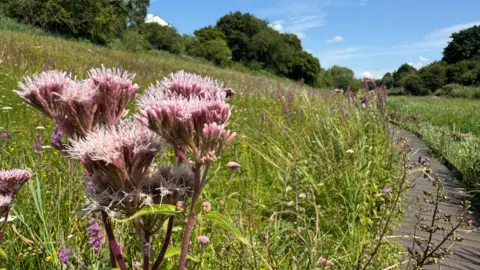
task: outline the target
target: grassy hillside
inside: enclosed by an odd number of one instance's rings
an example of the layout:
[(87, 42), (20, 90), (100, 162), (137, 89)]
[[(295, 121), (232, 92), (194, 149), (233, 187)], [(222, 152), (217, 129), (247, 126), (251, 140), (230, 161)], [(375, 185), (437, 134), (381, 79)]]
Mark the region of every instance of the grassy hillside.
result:
[[(58, 248), (69, 248), (71, 267), (75, 269), (108, 269), (108, 244), (103, 243), (98, 254), (90, 246), (86, 229), (91, 223), (79, 214), (84, 202), (82, 167), (78, 162), (60, 157), (56, 151), (48, 146), (54, 127), (51, 121), (23, 102), (12, 91), (23, 77), (51, 69), (62, 69), (81, 77), (91, 68), (103, 64), (108, 67), (118, 67), (137, 74), (135, 81), (142, 89), (171, 72), (180, 69), (214, 77), (225, 82), (225, 86), (234, 88), (237, 92), (230, 102), (233, 106), (230, 128), (239, 134), (234, 144), (216, 164), (202, 200), (211, 202), (214, 209), (227, 215), (254, 246), (249, 247), (232, 238), (226, 237), (223, 230), (208, 223), (203, 224), (195, 230), (194, 235), (205, 234), (212, 240), (199, 262), (192, 262), (193, 268), (214, 269), (292, 269), (296, 263), (302, 269), (317, 269), (321, 257), (332, 260), (336, 269), (349, 269), (363, 253), (366, 244), (371, 243), (392, 195), (383, 194), (383, 189), (394, 185), (398, 168), (395, 150), (389, 137), (384, 119), (375, 108), (361, 109), (345, 104), (343, 97), (329, 92), (323, 92), (284, 80), (216, 68), (212, 65), (159, 52), (143, 53), (131, 53), (111, 50), (86, 43), (69, 41), (45, 35), (32, 35), (29, 30), (18, 33), (0, 28), (0, 132), (6, 135), (0, 141), (0, 169), (26, 168), (34, 172), (34, 179), (22, 189), (15, 202), (13, 213), (16, 219), (10, 222), (2, 246), (8, 256), (0, 262), (6, 269), (59, 269)], [(129, 225), (117, 224), (116, 231), (120, 238), (128, 265), (141, 260), (140, 245), (129, 233)], [(396, 253), (388, 245), (381, 249), (372, 267), (379, 270), (393, 262)], [(241, 173), (231, 173), (224, 165), (231, 160), (241, 164)], [(173, 236), (173, 246), (178, 247), (183, 223), (179, 220)], [(174, 255), (163, 266), (171, 270), (177, 261)], [(163, 238), (157, 237), (154, 241), (157, 251)], [(167, 149), (166, 157), (171, 157), (171, 150)], [(298, 225), (296, 218), (291, 213), (298, 213)]]

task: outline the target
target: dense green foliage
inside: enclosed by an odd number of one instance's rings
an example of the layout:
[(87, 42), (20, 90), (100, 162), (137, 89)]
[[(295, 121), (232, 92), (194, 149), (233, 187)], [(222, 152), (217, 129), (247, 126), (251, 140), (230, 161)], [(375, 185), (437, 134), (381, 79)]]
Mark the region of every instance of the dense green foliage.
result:
[(416, 74), (417, 70), (412, 66), (408, 64), (404, 64), (397, 69), (399, 70), (394, 71), (392, 76), (393, 76), (394, 81), (394, 85), (397, 87), (399, 87), (403, 86), (403, 77), (408, 75), (415, 74)]
[(139, 26), (139, 33), (145, 37), (145, 38), (151, 46), (153, 48), (157, 50), (164, 50), (174, 54), (179, 54), (183, 51), (182, 42), (182, 36), (178, 33), (176, 29), (168, 26), (162, 26), (158, 24), (154, 23), (147, 23)]
[[(214, 209), (223, 212), (253, 246), (248, 246), (233, 238), (228, 237), (223, 229), (206, 220), (202, 220), (195, 229), (194, 236), (207, 235), (211, 240), (202, 255), (191, 262), (191, 269), (293, 269), (297, 263), (299, 269), (325, 268), (318, 263), (321, 257), (330, 259), (337, 269), (351, 268), (365, 252), (366, 244), (376, 243), (377, 231), (384, 220), (385, 207), (390, 204), (399, 169), (396, 149), (392, 144), (387, 123), (376, 108), (360, 109), (354, 106), (345, 106), (343, 96), (328, 92), (322, 93), (285, 79), (251, 75), (188, 60), (184, 57), (156, 51), (132, 53), (45, 36), (33, 36), (27, 33), (0, 30), (0, 47), (3, 63), (0, 67), (0, 132), (9, 131), (8, 139), (0, 141), (0, 169), (15, 167), (30, 169), (34, 174), (34, 179), (21, 190), (16, 199), (12, 214), (18, 218), (10, 222), (2, 245), (8, 257), (0, 259), (0, 268), (13, 269), (59, 269), (58, 247), (70, 248), (71, 269), (109, 269), (108, 245), (103, 242), (98, 253), (91, 248), (86, 230), (90, 220), (79, 215), (85, 201), (81, 164), (63, 157), (52, 148), (43, 147), (36, 153), (31, 150), (38, 137), (41, 146), (48, 146), (54, 127), (49, 119), (21, 101), (12, 91), (22, 77), (53, 68), (62, 69), (80, 76), (91, 68), (103, 64), (108, 67), (119, 67), (137, 74), (135, 80), (143, 89), (169, 73), (180, 69), (205, 75), (224, 81), (226, 87), (233, 87), (239, 93), (231, 98), (233, 108), (230, 129), (239, 133), (233, 146), (223, 153), (202, 196), (202, 201), (209, 201)], [(140, 243), (133, 241), (127, 224), (115, 224), (115, 232), (119, 237), (129, 270), (135, 261), (141, 261)], [(372, 269), (383, 269), (398, 262), (393, 245), (383, 245), (371, 266)], [(178, 247), (184, 220), (175, 220), (172, 246)], [(223, 165), (230, 161), (241, 163), (240, 173), (233, 173)], [(176, 256), (172, 256), (162, 265), (162, 269), (175, 269)], [(193, 242), (191, 255), (200, 254), (200, 247)], [(157, 253), (163, 237), (153, 239)], [(172, 149), (165, 148), (166, 158), (174, 156)], [(392, 187), (392, 195), (382, 192), (385, 187)], [(290, 213), (299, 213), (298, 219)], [(342, 109), (332, 111), (332, 106)]]
[(436, 62), (424, 67), (419, 70), (419, 75), (422, 82), (422, 86), (433, 92), (441, 87), (446, 84), (447, 80), (447, 65), (443, 62)]
[(420, 96), (431, 94), (429, 90), (423, 86), (421, 78), (416, 74), (408, 74), (403, 77), (402, 78), (402, 84), (406, 92), (413, 95)]
[(444, 50), (443, 55), (443, 60), (450, 64), (453, 64), (464, 60), (479, 59), (480, 57), (480, 26), (473, 26), (473, 27), (466, 29), (460, 31), (451, 35), (452, 40)]

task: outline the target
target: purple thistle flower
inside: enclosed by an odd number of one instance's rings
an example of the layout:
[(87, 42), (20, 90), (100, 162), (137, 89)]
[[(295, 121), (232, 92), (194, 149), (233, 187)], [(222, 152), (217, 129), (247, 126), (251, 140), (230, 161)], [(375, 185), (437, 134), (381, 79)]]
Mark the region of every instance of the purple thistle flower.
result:
[(61, 263), (62, 264), (68, 265), (69, 263), (69, 255), (71, 252), (71, 250), (69, 249), (63, 248), (61, 247), (58, 249), (59, 253), (58, 255)]
[(5, 171), (0, 171), (0, 194), (7, 195), (14, 195), (22, 185), (26, 183), (33, 176), (28, 171), (22, 170), (9, 170)]
[(8, 131), (5, 131), (1, 133), (0, 136), (0, 142), (3, 142), (8, 140), (9, 136), (10, 135)]
[(387, 187), (385, 188), (384, 189), (384, 193), (389, 194), (390, 194), (392, 190), (390, 189), (392, 188)]
[(233, 162), (229, 162), (226, 164), (226, 168), (227, 167), (231, 169), (240, 169), (241, 167), (241, 165), (239, 163), (235, 162), (231, 161)]
[(205, 236), (201, 235), (203, 236), (198, 236), (197, 238), (197, 242), (202, 245), (208, 244), (210, 241), (208, 237), (206, 236)]

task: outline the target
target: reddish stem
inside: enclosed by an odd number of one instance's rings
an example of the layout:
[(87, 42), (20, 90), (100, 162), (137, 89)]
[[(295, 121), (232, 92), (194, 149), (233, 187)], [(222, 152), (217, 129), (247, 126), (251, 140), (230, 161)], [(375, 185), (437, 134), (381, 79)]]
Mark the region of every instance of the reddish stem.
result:
[(150, 235), (145, 233), (143, 236), (142, 243), (143, 241), (143, 269), (145, 270), (149, 270), (150, 256)]
[(201, 191), (201, 163), (195, 162), (194, 187), (190, 210), (186, 226), (185, 225), (184, 234), (182, 240), (182, 244), (180, 256), (179, 261), (179, 270), (183, 270), (186, 268), (187, 258), (188, 251), (191, 234), (194, 226), (195, 220), (195, 210), (194, 212), (195, 205), (200, 195)]
[(173, 230), (174, 218), (172, 215), (169, 219), (168, 225), (163, 244), (160, 252), (152, 267), (152, 270), (157, 270), (158, 268), (161, 264), (163, 260), (170, 242), (172, 231)]
[[(102, 211), (102, 218), (106, 232), (109, 242), (110, 249), (111, 253), (111, 262), (116, 260), (118, 263), (120, 270), (127, 270), (126, 264), (125, 264), (122, 253), (115, 238), (113, 231), (111, 222), (110, 221), (106, 212)], [(115, 267), (112, 262), (112, 267), (115, 268), (116, 264)], [(112, 260), (112, 254), (114, 257), (113, 261)]]
[(5, 220), (4, 220), (0, 234), (0, 244), (3, 239), (6, 229), (7, 225), (8, 217), (10, 209), (11, 208), (9, 208), (5, 216)]

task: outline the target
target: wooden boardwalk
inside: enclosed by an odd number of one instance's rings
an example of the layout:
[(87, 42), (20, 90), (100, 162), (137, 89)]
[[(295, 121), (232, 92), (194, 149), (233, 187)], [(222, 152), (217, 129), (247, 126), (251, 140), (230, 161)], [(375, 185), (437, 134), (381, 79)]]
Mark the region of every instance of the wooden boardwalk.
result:
[[(412, 147), (411, 158), (412, 161), (417, 160), (419, 156), (429, 159), (433, 177), (441, 177), (446, 179), (445, 184), (445, 190), (451, 200), (440, 205), (441, 214), (451, 214), (453, 219), (460, 208), (460, 201), (469, 198), (460, 194), (463, 189), (450, 170), (439, 161), (432, 156), (425, 142), (409, 132), (393, 127), (392, 130), (394, 138), (405, 137)], [(453, 254), (447, 257), (437, 265), (430, 265), (424, 269), (445, 269), (480, 270), (480, 234), (476, 233), (472, 233), (472, 227), (465, 226), (460, 228), (458, 235), (464, 239), (462, 242), (456, 242), (452, 248)], [(431, 192), (436, 195), (436, 188), (419, 174), (410, 176), (410, 181), (416, 183), (415, 187), (409, 190), (406, 195), (407, 199), (405, 203), (406, 210), (406, 214), (402, 224), (396, 228), (394, 234), (404, 236), (398, 241), (406, 247), (412, 247), (412, 237), (416, 221), (415, 215), (419, 212), (418, 204), (414, 202), (419, 198), (423, 207), (430, 206), (422, 201), (427, 197), (423, 193), (423, 191)], [(439, 231), (434, 234), (433, 240), (437, 243), (441, 241), (445, 232)], [(430, 222), (433, 211), (422, 213), (422, 217)], [(417, 235), (421, 237), (429, 236), (426, 232), (417, 232)], [(451, 243), (447, 241), (443, 247), (448, 247)], [(421, 222), (426, 223), (427, 221)]]

